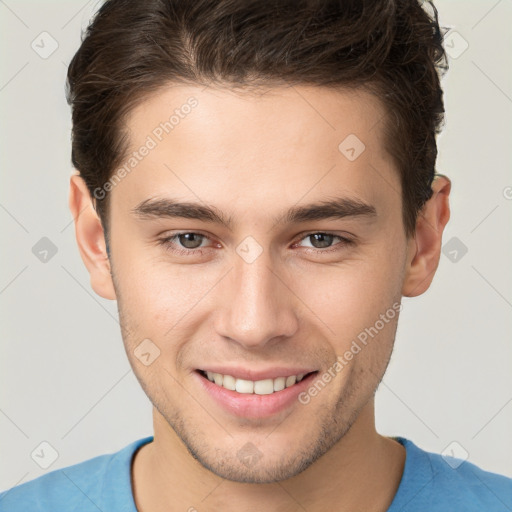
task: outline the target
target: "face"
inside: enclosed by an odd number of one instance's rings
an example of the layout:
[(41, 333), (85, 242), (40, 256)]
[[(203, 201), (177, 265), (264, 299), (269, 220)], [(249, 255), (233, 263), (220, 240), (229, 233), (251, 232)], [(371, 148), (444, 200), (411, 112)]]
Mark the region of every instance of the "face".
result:
[[(258, 483), (277, 481), (299, 474), (342, 439), (372, 398), (389, 360), (396, 330), (408, 245), (401, 216), (401, 187), (397, 171), (381, 140), (383, 108), (377, 99), (362, 91), (345, 92), (304, 86), (240, 94), (224, 89), (173, 86), (147, 99), (127, 118), (131, 148), (126, 160), (128, 171), (112, 189), (110, 209), (111, 265), (126, 352), (135, 373), (164, 424), (174, 431), (201, 465), (227, 480)], [(164, 124), (177, 109), (171, 128)]]

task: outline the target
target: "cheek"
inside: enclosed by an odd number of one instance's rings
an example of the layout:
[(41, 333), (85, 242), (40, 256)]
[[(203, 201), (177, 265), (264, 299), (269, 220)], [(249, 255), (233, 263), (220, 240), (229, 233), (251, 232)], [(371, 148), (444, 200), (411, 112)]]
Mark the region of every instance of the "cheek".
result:
[(133, 325), (137, 325), (138, 335), (162, 341), (176, 335), (200, 310), (196, 307), (203, 301), (220, 277), (218, 270), (192, 265), (177, 265), (158, 258), (148, 258), (145, 254), (131, 257), (127, 253), (115, 264), (116, 290), (118, 299), (126, 320)]
[(399, 266), (383, 260), (376, 262), (359, 260), (342, 267), (322, 269), (314, 273), (311, 278), (304, 278), (298, 284), (297, 293), (326, 324), (332, 327), (335, 332), (340, 333), (346, 332), (353, 326), (373, 324), (399, 297), (401, 271)]

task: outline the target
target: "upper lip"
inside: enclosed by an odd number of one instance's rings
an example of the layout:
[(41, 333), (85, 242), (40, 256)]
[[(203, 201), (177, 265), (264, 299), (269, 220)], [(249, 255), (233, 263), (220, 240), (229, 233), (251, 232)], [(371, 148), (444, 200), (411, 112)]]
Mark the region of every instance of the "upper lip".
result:
[(209, 371), (209, 372), (232, 376), (236, 378), (247, 380), (256, 381), (268, 379), (275, 379), (279, 377), (285, 377), (302, 374), (304, 375), (318, 370), (313, 368), (297, 367), (274, 367), (260, 370), (252, 369), (248, 369), (240, 367), (212, 366), (198, 368), (205, 372)]

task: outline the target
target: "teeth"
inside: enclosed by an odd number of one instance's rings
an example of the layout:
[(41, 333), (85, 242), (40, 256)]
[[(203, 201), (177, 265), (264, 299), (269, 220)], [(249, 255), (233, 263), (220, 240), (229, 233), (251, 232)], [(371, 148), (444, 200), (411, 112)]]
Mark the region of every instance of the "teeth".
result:
[(236, 391), (239, 393), (244, 393), (248, 394), (253, 393), (254, 389), (254, 382), (252, 381), (240, 379), (236, 379)]
[(274, 391), (280, 391), (284, 389), (285, 387), (285, 381), (286, 381), (285, 377), (280, 377), (275, 379), (274, 380)]
[(272, 394), (274, 391), (274, 384), (273, 379), (267, 379), (263, 380), (257, 381), (254, 384), (254, 393), (257, 394), (261, 395)]
[(223, 384), (222, 382), (223, 387), (224, 387), (229, 390), (235, 390), (236, 388), (236, 379), (233, 377), (229, 375), (224, 375), (223, 378)]
[(279, 377), (275, 379), (266, 379), (257, 381), (253, 381), (242, 379), (238, 379), (230, 375), (225, 375), (208, 371), (206, 373), (208, 380), (216, 384), (229, 390), (237, 391), (237, 393), (266, 395), (275, 392), (280, 391), (297, 383), (303, 379), (305, 374), (294, 375), (286, 377)]
[(286, 387), (289, 387), (295, 384), (296, 382), (296, 376), (293, 375), (286, 378)]

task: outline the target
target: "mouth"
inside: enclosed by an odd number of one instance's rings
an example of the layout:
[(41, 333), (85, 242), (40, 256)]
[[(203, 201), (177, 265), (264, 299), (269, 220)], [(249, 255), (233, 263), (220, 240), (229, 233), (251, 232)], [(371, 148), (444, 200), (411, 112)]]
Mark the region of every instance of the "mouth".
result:
[(278, 414), (294, 407), (304, 407), (299, 401), (299, 395), (310, 387), (320, 370), (308, 371), (300, 369), (300, 373), (295, 373), (296, 369), (284, 369), (258, 373), (254, 372), (238, 370), (236, 371), (225, 369), (226, 374), (204, 369), (197, 369), (191, 373), (195, 378), (201, 392), (206, 394), (210, 401), (232, 416), (247, 419), (270, 419)]
[(224, 374), (210, 371), (200, 370), (196, 370), (201, 376), (218, 386), (231, 391), (234, 391), (240, 394), (245, 394), (268, 395), (280, 392), (297, 384), (314, 374), (318, 373), (318, 371), (285, 375), (274, 378), (270, 378), (255, 380), (241, 378), (228, 374)]

